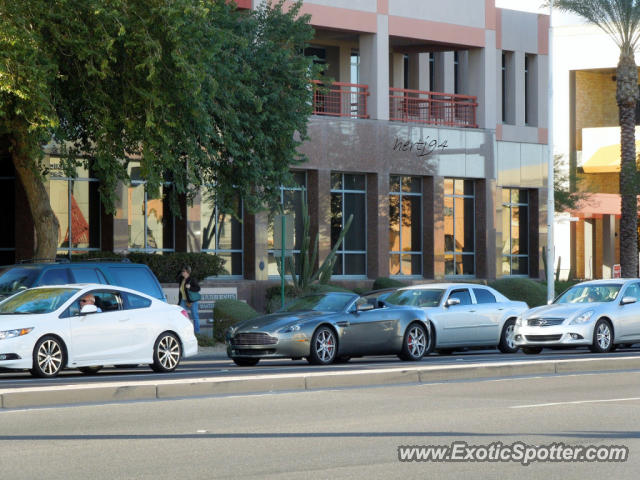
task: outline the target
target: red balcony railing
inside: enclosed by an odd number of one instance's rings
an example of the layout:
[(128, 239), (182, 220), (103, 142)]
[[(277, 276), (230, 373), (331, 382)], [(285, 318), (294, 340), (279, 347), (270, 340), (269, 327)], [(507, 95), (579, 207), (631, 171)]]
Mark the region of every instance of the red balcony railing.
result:
[(313, 114), (358, 118), (368, 118), (367, 107), (367, 97), (369, 96), (368, 85), (337, 82), (326, 84), (317, 80), (313, 82), (314, 86), (313, 105)]
[(445, 126), (477, 128), (476, 119), (477, 97), (473, 96), (432, 92), (394, 88), (390, 88), (390, 120), (405, 122), (413, 122)]

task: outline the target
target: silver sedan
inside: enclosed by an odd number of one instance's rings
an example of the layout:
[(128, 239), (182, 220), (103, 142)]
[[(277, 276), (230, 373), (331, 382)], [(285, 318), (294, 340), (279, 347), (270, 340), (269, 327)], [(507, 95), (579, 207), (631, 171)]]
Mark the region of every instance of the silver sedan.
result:
[(516, 318), (529, 308), (525, 302), (512, 301), (494, 289), (480, 284), (441, 283), (412, 286), (400, 289), (383, 300), (388, 304), (419, 306), (425, 311), (432, 327), (436, 351), (440, 353), (450, 353), (457, 349), (468, 347), (498, 347), (502, 353), (515, 353), (518, 348), (514, 342), (513, 334)]
[(545, 347), (570, 347), (585, 346), (598, 353), (611, 351), (619, 344), (632, 344), (640, 341), (640, 279), (608, 279), (583, 282), (572, 287), (557, 298), (551, 304), (531, 309), (518, 319), (515, 331), (515, 343), (523, 348), (524, 353), (533, 354), (539, 353)]

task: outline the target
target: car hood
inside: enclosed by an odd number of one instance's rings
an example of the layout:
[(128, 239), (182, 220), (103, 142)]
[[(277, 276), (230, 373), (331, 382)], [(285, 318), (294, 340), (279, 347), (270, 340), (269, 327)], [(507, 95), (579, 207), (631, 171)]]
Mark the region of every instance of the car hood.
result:
[(34, 327), (46, 314), (0, 314), (0, 331)]
[(597, 308), (603, 304), (600, 302), (596, 302), (592, 303), (564, 304), (553, 304), (537, 307), (530, 310), (525, 314), (526, 318), (538, 318), (542, 317), (561, 318), (569, 318), (580, 314), (585, 311)]
[(243, 321), (236, 325), (236, 331), (256, 330), (257, 329), (271, 331), (284, 327), (291, 324), (302, 323), (321, 317), (325, 317), (334, 314), (334, 312), (304, 311), (302, 312), (279, 312)]

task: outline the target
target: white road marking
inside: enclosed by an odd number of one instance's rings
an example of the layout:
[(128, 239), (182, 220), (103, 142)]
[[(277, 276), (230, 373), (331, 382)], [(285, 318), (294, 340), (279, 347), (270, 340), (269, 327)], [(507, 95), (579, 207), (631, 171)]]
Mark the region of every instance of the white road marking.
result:
[(509, 408), (513, 409), (534, 408), (554, 406), (583, 404), (596, 403), (626, 402), (627, 401), (640, 401), (640, 397), (631, 397), (629, 398), (603, 399), (583, 400), (572, 401), (558, 402), (554, 402), (538, 404), (522, 405), (510, 406)]

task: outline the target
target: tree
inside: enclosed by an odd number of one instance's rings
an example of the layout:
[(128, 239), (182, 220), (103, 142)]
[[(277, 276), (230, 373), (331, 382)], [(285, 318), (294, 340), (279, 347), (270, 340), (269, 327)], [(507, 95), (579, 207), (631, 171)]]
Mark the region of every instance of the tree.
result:
[(561, 212), (576, 209), (579, 201), (588, 197), (588, 192), (582, 191), (572, 191), (569, 185), (577, 185), (582, 181), (577, 176), (575, 171), (566, 171), (566, 165), (562, 160), (562, 155), (554, 155), (554, 212)]
[(136, 161), (152, 196), (165, 181), (171, 181), (170, 202), (175, 213), (180, 195), (192, 199), (200, 188), (215, 188), (219, 208), (230, 211), (238, 195), (249, 212), (276, 205), (280, 184), (291, 184), (290, 167), (304, 160), (295, 148), (306, 138), (306, 121), (312, 110), (309, 83), (318, 73), (312, 59), (302, 54), (313, 33), (308, 16), (299, 16), (300, 1), (285, 12), (282, 0), (275, 4), (268, 3), (253, 11), (239, 11), (228, 0), (30, 0), (26, 2), (0, 0), (0, 137), (8, 143), (16, 172), (25, 188), (36, 231), (36, 257), (49, 258), (55, 256), (58, 224), (43, 183), (48, 171), (43, 161), (42, 146), (53, 140), (63, 155), (63, 167), (70, 177), (81, 163), (100, 180), (100, 196), (106, 211), (114, 212), (116, 184), (129, 181), (128, 165)]
[(607, 33), (620, 49), (620, 55), (616, 71), (616, 99), (619, 110), (619, 121), (621, 129), (621, 159), (620, 182), (621, 208), (620, 233), (620, 257), (625, 260), (622, 264), (622, 277), (634, 277), (638, 276), (637, 196), (636, 177), (637, 173), (635, 139), (635, 109), (638, 98), (638, 76), (634, 56), (640, 37), (640, 0), (555, 0), (552, 5), (561, 10), (578, 14)]

